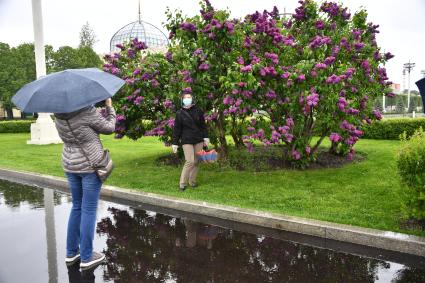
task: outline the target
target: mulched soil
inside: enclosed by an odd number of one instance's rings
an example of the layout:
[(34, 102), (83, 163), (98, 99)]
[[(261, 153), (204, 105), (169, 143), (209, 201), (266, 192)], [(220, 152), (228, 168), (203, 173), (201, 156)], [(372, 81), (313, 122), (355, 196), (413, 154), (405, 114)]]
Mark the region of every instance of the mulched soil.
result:
[(425, 231), (425, 220), (418, 220), (410, 219), (406, 221), (405, 221), (400, 224), (400, 227), (403, 229), (410, 230), (414, 230)]
[[(240, 153), (236, 152), (231, 153), (229, 159), (225, 161), (221, 160), (219, 165), (233, 168), (240, 171), (266, 171), (282, 169), (295, 169), (293, 165), (287, 160), (282, 152), (281, 148), (275, 147), (276, 148), (257, 147), (253, 153), (249, 154), (243, 148)], [(306, 170), (330, 168), (339, 168), (351, 163), (360, 162), (366, 159), (366, 156), (362, 153), (357, 153), (353, 160), (348, 160), (346, 156), (336, 155), (324, 150), (318, 152), (316, 161), (310, 164)], [(177, 167), (185, 161), (176, 154), (169, 154), (160, 157), (156, 160), (156, 164), (160, 166), (164, 165)]]

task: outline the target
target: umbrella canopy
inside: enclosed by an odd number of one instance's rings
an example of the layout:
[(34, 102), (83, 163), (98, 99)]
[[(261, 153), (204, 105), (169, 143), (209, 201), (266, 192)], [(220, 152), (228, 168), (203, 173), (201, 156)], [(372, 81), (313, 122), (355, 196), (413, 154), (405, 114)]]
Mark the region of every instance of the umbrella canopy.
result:
[[(416, 84), (419, 90), (420, 94), (422, 98), (423, 104), (425, 106), (425, 78), (422, 78), (422, 79), (416, 82)], [(424, 106), (423, 108), (424, 114), (425, 112), (425, 108)]]
[(47, 75), (25, 85), (13, 96), (12, 101), (21, 111), (29, 113), (33, 112), (58, 113), (69, 113), (83, 108), (111, 97), (124, 85), (125, 81), (113, 75), (100, 70), (96, 68), (89, 68), (85, 69), (71, 69)]

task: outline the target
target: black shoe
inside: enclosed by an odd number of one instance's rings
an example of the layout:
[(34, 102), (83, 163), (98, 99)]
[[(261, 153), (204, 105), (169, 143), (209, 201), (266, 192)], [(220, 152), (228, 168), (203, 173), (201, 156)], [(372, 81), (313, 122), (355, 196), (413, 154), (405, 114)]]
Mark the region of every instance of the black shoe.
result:
[(179, 186), (179, 190), (183, 192), (184, 190), (185, 192), (186, 186), (182, 185), (181, 185)]
[(189, 185), (193, 188), (199, 187), (198, 186), (198, 184), (197, 183), (193, 183)]

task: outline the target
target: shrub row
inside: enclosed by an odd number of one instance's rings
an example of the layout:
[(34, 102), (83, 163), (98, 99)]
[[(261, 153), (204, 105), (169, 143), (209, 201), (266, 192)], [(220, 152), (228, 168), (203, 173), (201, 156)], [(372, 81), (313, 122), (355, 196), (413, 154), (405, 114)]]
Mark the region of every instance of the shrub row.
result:
[(407, 136), (411, 136), (415, 131), (421, 127), (425, 130), (425, 118), (401, 118), (397, 119), (386, 119), (379, 122), (376, 122), (363, 128), (364, 132), (363, 138), (372, 139), (379, 139), (398, 140), (403, 132), (406, 132)]
[[(391, 118), (372, 123), (374, 124), (363, 126), (364, 134), (363, 138), (370, 139), (376, 139), (399, 140), (401, 135), (405, 132), (408, 137), (413, 135), (414, 132), (421, 127), (425, 130), (425, 118)], [(256, 123), (261, 123), (261, 127), (267, 132), (271, 132), (270, 127), (270, 123), (266, 118)], [(249, 133), (245, 129), (242, 124), (249, 124), (249, 119), (244, 121), (238, 121), (239, 128), (244, 128), (243, 133), (245, 135)], [(226, 134), (229, 135), (231, 134), (231, 129), (227, 128), (226, 130)], [(315, 133), (316, 137), (319, 133)]]
[(35, 120), (12, 120), (10, 121), (0, 121), (0, 133), (29, 133), (30, 131), (31, 123), (35, 122), (33, 121)]
[(402, 145), (399, 151), (397, 159), (397, 168), (402, 181), (409, 189), (409, 197), (404, 207), (409, 217), (419, 220), (425, 220), (425, 133), (421, 127), (419, 130), (415, 131), (413, 135), (410, 138), (405, 135), (402, 136)]
[[(398, 140), (403, 132), (406, 132), (407, 136), (411, 136), (415, 131), (421, 127), (425, 129), (425, 118), (402, 118), (398, 119), (388, 119), (373, 123), (372, 125), (368, 125), (364, 127), (364, 138), (371, 139), (381, 139)], [(0, 133), (26, 133), (30, 132), (30, 125), (35, 121), (31, 120), (13, 120), (9, 121), (0, 121)], [(269, 129), (267, 121), (263, 121), (264, 125), (263, 129)], [(226, 133), (230, 134), (230, 130)]]

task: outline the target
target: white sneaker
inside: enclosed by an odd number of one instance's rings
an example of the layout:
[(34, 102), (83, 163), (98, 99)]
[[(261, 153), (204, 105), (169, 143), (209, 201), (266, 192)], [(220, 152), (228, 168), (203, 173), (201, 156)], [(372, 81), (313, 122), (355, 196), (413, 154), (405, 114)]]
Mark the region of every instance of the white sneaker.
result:
[(80, 264), (80, 268), (83, 269), (89, 269), (101, 263), (105, 260), (105, 255), (101, 253), (95, 252), (93, 252), (92, 255), (91, 259), (89, 261), (85, 262), (82, 261)]
[(80, 252), (78, 252), (75, 256), (69, 257), (67, 256), (65, 259), (65, 261), (67, 265), (71, 265), (76, 262), (76, 261), (80, 259)]

